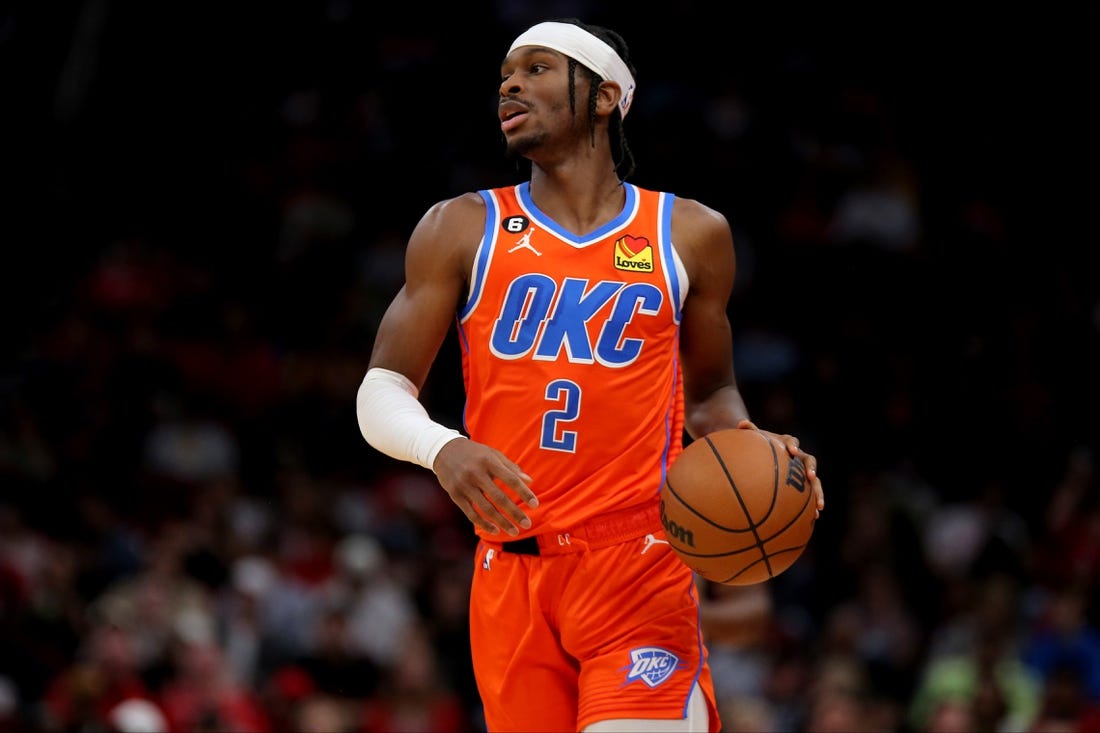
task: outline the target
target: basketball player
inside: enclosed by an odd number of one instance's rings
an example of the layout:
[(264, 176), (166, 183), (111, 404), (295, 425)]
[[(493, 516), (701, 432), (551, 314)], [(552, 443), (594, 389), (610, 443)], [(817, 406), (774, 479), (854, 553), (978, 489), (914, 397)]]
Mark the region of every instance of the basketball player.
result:
[[(625, 181), (634, 161), (621, 131), (636, 90), (626, 44), (616, 32), (572, 21), (537, 23), (514, 40), (501, 66), (499, 118), (508, 153), (531, 161), (530, 179), (520, 185), (468, 193), (433, 205), (414, 229), (406, 252), (406, 282), (383, 317), (356, 406), (365, 441), (383, 453), (433, 469), (443, 489), (468, 517), (480, 539), (471, 591), (470, 643), (487, 727), (492, 731), (716, 731), (720, 727), (699, 619), (699, 601), (692, 573), (669, 548), (661, 523), (659, 493), (665, 471), (680, 452), (683, 430), (694, 438), (724, 428), (755, 429), (736, 385), (726, 307), (735, 274), (731, 229), (722, 215), (696, 201), (639, 188)], [(458, 330), (466, 397), (464, 433), (432, 421), (417, 397), (452, 322)], [(768, 434), (805, 463), (819, 511), (825, 506), (815, 459), (800, 449), (795, 436)]]

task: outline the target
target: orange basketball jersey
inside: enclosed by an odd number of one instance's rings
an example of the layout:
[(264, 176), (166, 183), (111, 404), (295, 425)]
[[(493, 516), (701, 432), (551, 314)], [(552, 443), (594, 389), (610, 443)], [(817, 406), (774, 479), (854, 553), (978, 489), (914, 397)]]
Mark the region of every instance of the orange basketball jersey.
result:
[(457, 315), (466, 397), (464, 424), (470, 437), (502, 451), (532, 477), (531, 487), (541, 501), (538, 509), (526, 509), (534, 525), (524, 535), (567, 531), (593, 516), (657, 500), (666, 469), (682, 448), (683, 400), (679, 358), (679, 326), (687, 279), (670, 242), (673, 194), (645, 190), (624, 182), (626, 201), (621, 213), (601, 228), (580, 237), (564, 229), (536, 207), (526, 184), (480, 191), (487, 208), (485, 230), (475, 258), (468, 300)]

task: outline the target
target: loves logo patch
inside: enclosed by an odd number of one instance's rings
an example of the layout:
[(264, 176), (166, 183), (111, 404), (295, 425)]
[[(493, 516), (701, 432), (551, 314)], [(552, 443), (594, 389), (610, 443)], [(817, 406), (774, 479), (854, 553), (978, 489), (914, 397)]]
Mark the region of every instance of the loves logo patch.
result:
[(654, 268), (652, 247), (647, 238), (626, 235), (616, 240), (614, 248), (614, 265), (616, 269), (637, 272), (652, 272)]

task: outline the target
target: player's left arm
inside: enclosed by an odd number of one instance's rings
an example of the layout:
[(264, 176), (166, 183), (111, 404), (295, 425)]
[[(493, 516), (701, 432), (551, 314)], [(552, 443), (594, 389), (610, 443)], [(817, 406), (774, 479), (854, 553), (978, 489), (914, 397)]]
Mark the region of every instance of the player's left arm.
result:
[[(672, 240), (688, 272), (689, 288), (682, 314), (680, 351), (684, 382), (685, 426), (690, 437), (697, 438), (718, 430), (732, 428), (759, 429), (751, 420), (736, 380), (733, 361), (732, 334), (727, 309), (737, 268), (731, 227), (723, 214), (694, 200), (677, 197), (672, 220)], [(786, 447), (790, 455), (799, 457), (805, 466), (820, 510), (824, 508), (823, 492), (817, 473), (817, 458), (802, 449), (796, 436), (761, 430)]]

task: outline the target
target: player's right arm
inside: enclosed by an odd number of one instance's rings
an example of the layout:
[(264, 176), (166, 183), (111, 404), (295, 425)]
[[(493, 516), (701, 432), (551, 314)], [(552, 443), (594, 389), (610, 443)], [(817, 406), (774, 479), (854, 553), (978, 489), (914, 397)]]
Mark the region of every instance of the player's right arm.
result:
[(484, 229), (485, 207), (479, 195), (468, 194), (434, 204), (421, 218), (409, 239), (405, 260), (405, 282), (385, 312), (378, 329), (365, 378), (357, 397), (357, 411), (361, 431), (368, 443), (387, 455), (419, 464), (433, 470), (444, 489), (472, 523), (493, 534), (501, 530), (515, 535), (518, 527), (530, 526), (526, 515), (495, 482), (495, 478), (512, 488), (516, 495), (533, 507), (538, 502), (526, 483), (531, 480), (514, 462), (492, 447), (465, 438), (456, 432), (431, 421), (417, 398), (466, 292), (476, 248)]
[(485, 210), (480, 201), (465, 196), (436, 203), (423, 216), (414, 228), (407, 245), (405, 257), (405, 282), (388, 307), (379, 324), (368, 367), (388, 369), (405, 375), (418, 389), (422, 388), (445, 337), (452, 324), (467, 284), (473, 252), (482, 233)]

